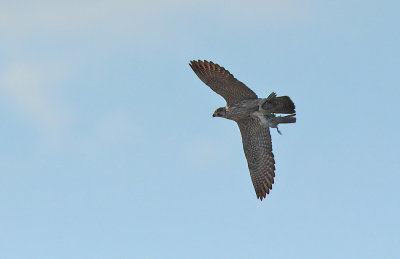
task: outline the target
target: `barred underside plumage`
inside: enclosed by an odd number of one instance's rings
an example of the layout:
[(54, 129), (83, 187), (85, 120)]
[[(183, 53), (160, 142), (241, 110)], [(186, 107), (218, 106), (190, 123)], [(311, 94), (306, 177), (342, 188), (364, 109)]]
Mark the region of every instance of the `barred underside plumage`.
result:
[(247, 161), (250, 174), (257, 197), (257, 198), (264, 199), (271, 189), (274, 182), (275, 172), (275, 165), (274, 156), (272, 152), (272, 143), (269, 128), (264, 128), (254, 118), (249, 118), (249, 119), (237, 122), (242, 136), (243, 147)]
[(238, 80), (227, 70), (225, 68), (211, 62), (198, 60), (199, 61), (191, 61), (189, 65), (200, 79), (214, 91), (223, 97), (229, 105), (238, 101), (249, 99), (256, 99), (257, 95), (249, 88), (244, 84)]

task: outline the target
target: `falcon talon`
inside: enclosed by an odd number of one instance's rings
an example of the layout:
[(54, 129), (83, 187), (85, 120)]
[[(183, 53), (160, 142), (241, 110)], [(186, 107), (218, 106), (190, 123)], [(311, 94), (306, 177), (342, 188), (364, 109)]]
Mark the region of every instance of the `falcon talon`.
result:
[[(283, 123), (296, 123), (295, 106), (289, 96), (277, 96), (274, 91), (266, 98), (258, 98), (254, 92), (244, 84), (235, 78), (229, 71), (215, 63), (204, 60), (193, 61), (192, 60), (189, 65), (199, 78), (215, 92), (223, 97), (227, 103), (225, 107), (218, 108), (213, 113), (212, 117), (220, 117), (235, 121), (238, 125), (241, 133), (244, 151), (248, 165), (252, 182), (258, 199), (262, 200), (269, 194), (274, 182), (275, 170), (275, 162), (272, 147), (271, 137), (269, 128), (276, 128), (278, 133), (282, 134), (278, 128), (278, 124)], [(274, 114), (290, 114), (286, 116), (277, 116)]]

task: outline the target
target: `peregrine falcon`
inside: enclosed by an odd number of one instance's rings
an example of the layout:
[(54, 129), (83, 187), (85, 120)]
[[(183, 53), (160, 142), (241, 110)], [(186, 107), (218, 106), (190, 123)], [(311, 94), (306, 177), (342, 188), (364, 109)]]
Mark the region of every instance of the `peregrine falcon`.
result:
[[(257, 198), (262, 200), (270, 191), (274, 182), (275, 170), (275, 164), (269, 128), (276, 128), (280, 135), (278, 127), (279, 123), (296, 123), (295, 105), (288, 96), (278, 96), (273, 92), (266, 98), (258, 98), (254, 92), (244, 84), (238, 80), (227, 70), (215, 63), (204, 60), (192, 61), (189, 65), (200, 79), (215, 92), (223, 97), (226, 102), (226, 106), (216, 109), (212, 116), (225, 118), (235, 121), (238, 125), (241, 133), (244, 152), (248, 163), (250, 174)], [(274, 114), (290, 114), (285, 116), (277, 116)]]

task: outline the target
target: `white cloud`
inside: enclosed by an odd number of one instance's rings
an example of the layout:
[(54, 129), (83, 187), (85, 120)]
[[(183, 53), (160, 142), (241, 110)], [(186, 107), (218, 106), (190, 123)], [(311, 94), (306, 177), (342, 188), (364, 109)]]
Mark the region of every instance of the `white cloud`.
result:
[(108, 145), (113, 144), (117, 144), (122, 143), (137, 137), (139, 133), (136, 125), (134, 125), (133, 120), (127, 112), (123, 110), (114, 110), (100, 118), (96, 124), (94, 128), (92, 136), (95, 140), (95, 141), (104, 143)]
[(76, 36), (86, 37), (91, 34), (97, 32), (109, 34), (122, 33), (129, 37), (138, 37), (137, 32), (147, 32), (161, 29), (176, 21), (185, 22), (192, 16), (200, 16), (207, 14), (205, 19), (214, 18), (222, 20), (239, 21), (244, 24), (255, 19), (275, 19), (284, 20), (304, 14), (304, 1), (294, 0), (253, 0), (245, 1), (241, 0), (223, 1), (204, 0), (200, 1), (173, 0), (167, 1), (160, 0), (138, 1), (118, 0), (114, 1), (96, 0), (87, 1), (34, 1), (26, 2), (22, 5), (17, 2), (0, 3), (0, 34), (10, 40), (19, 40), (35, 36), (51, 35)]
[[(184, 23), (193, 16), (198, 18), (206, 14), (205, 19), (226, 20), (233, 22), (246, 23), (255, 19), (274, 19), (289, 18), (296, 14), (303, 12), (298, 0), (290, 0), (214, 1), (210, 0), (196, 1), (177, 0), (163, 1), (159, 0), (139, 1), (118, 0), (114, 1), (98, 0), (76, 1), (52, 1), (25, 1), (23, 5), (17, 2), (5, 1), (0, 2), (0, 34), (3, 46), (2, 53), (6, 69), (0, 73), (0, 89), (13, 106), (29, 118), (49, 135), (61, 135), (68, 120), (67, 112), (62, 107), (52, 91), (56, 89), (55, 82), (62, 79), (68, 54), (63, 55), (57, 52), (47, 53), (45, 48), (34, 51), (36, 45), (30, 46), (30, 43), (43, 39), (62, 37), (77, 40), (80, 44), (82, 39), (89, 39), (98, 32), (101, 36), (97, 44), (107, 40), (123, 41), (128, 38), (138, 39), (145, 34), (157, 35), (162, 31), (170, 33), (171, 24)], [(122, 115), (116, 115), (105, 119), (103, 126), (99, 126), (98, 133), (107, 138), (117, 138), (124, 128)], [(50, 56), (56, 55), (60, 58), (53, 64), (48, 64), (45, 57), (37, 57), (44, 54)], [(79, 61), (72, 62), (71, 66), (79, 70)], [(199, 150), (211, 150), (212, 148), (204, 147)], [(35, 61), (30, 61), (28, 57), (33, 57)], [(73, 51), (67, 47), (67, 51)], [(101, 50), (107, 51), (107, 48)]]
[(68, 118), (67, 113), (57, 103), (51, 92), (49, 87), (53, 80), (62, 75), (63, 71), (59, 67), (58, 70), (55, 66), (49, 67), (44, 67), (28, 61), (21, 61), (10, 64), (0, 75), (0, 90), (5, 101), (14, 107), (23, 115), (27, 117), (32, 121), (51, 138), (61, 136)]
[(34, 36), (58, 35), (69, 36), (77, 36), (88, 37), (87, 33), (100, 32), (114, 33), (119, 30), (134, 29), (132, 33), (139, 29), (148, 25), (151, 20), (159, 22), (158, 17), (164, 17), (169, 15), (176, 10), (178, 1), (100, 1), (95, 1), (31, 1), (23, 5), (16, 3), (0, 4), (0, 34), (9, 38), (16, 40)]
[(220, 1), (218, 6), (220, 10), (224, 10), (226, 12), (226, 16), (231, 17), (229, 18), (243, 21), (243, 17), (248, 21), (253, 21), (254, 19), (258, 19), (262, 18), (266, 20), (278, 20), (282, 21), (286, 20), (290, 20), (294, 18), (298, 18), (305, 14), (305, 5), (304, 1), (292, 0), (251, 0), (247, 1), (239, 0), (232, 0), (228, 1)]

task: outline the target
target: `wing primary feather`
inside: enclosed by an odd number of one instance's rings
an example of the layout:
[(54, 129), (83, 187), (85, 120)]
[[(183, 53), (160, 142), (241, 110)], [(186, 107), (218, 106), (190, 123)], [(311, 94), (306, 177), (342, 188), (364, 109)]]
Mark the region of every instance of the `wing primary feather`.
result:
[(223, 97), (229, 105), (238, 101), (249, 99), (256, 99), (257, 95), (249, 88), (244, 84), (235, 78), (229, 71), (222, 67), (216, 64), (211, 61), (203, 60), (205, 61), (198, 60), (196, 61), (192, 60), (189, 65), (199, 78), (214, 91)]

